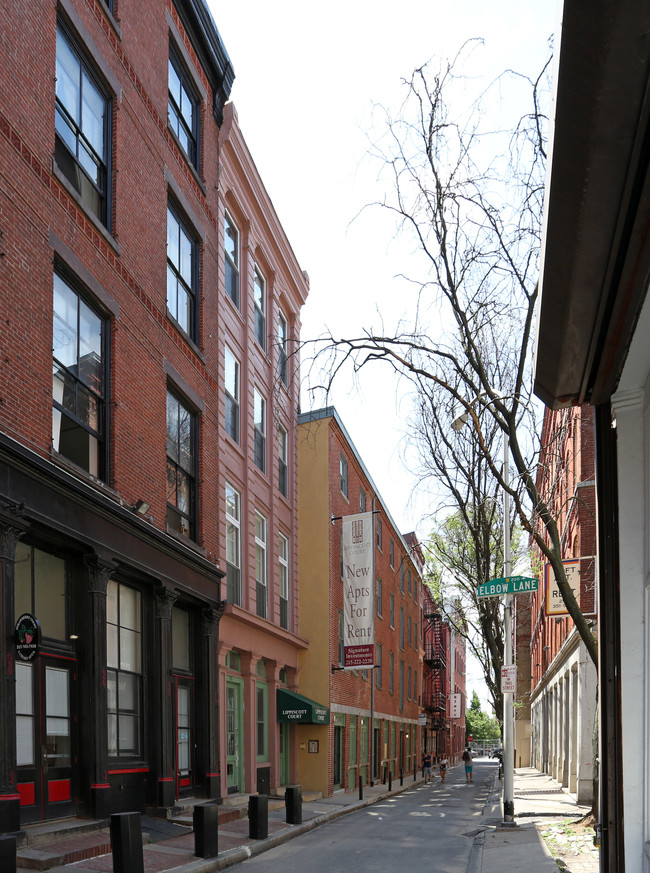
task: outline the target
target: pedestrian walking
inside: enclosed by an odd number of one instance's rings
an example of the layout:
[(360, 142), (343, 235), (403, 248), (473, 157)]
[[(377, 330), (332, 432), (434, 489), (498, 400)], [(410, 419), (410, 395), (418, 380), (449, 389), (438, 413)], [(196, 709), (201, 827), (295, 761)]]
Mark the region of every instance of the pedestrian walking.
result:
[(432, 758), (431, 753), (424, 751), (422, 758), (422, 765), (425, 784), (431, 782), (432, 766)]
[(463, 753), (462, 757), (465, 767), (466, 783), (468, 784), (473, 783), (473, 761), (470, 749), (468, 747)]
[(446, 772), (448, 763), (446, 755), (443, 755), (439, 763), (440, 775), (442, 783), (444, 783), (446, 778)]

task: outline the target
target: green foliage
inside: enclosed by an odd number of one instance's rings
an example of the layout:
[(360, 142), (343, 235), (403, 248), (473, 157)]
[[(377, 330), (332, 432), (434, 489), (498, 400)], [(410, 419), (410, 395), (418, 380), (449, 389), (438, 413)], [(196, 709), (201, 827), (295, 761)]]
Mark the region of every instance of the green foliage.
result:
[(501, 735), (501, 730), (498, 720), (484, 713), (480, 708), (480, 702), (477, 693), (473, 692), (471, 704), (466, 713), (466, 733), (473, 736), (474, 740), (491, 740)]

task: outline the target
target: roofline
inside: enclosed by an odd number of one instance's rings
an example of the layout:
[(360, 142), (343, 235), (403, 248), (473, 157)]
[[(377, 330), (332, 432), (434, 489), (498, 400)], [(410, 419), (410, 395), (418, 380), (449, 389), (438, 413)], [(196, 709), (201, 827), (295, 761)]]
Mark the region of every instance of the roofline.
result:
[[(406, 535), (413, 534), (416, 538), (417, 549), (422, 547), (414, 531), (402, 534), (387, 508), (386, 503), (383, 499), (357, 449), (334, 406), (329, 406), (320, 409), (298, 414), (298, 425), (315, 421), (333, 419), (341, 431), (345, 440), (352, 451), (368, 482), (382, 506), (385, 514), (401, 542), (406, 552), (410, 556), (415, 547), (409, 546), (405, 539)], [(412, 563), (416, 568), (421, 580), (425, 577), (419, 569), (415, 560), (411, 558)]]

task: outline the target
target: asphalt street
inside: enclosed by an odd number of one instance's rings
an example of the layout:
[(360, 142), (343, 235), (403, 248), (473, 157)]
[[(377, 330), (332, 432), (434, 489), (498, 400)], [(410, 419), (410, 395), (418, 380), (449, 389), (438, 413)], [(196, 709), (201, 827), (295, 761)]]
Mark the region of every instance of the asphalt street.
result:
[(348, 873), (352, 870), (378, 873), (428, 869), (440, 873), (467, 873), (475, 834), (488, 823), (482, 815), (497, 764), (486, 761), (474, 761), (474, 784), (466, 785), (463, 767), (453, 768), (448, 774), (446, 783), (442, 785), (438, 776), (432, 784), (419, 784), (410, 790), (339, 818), (255, 857), (236, 865), (246, 871), (269, 871), (287, 873)]

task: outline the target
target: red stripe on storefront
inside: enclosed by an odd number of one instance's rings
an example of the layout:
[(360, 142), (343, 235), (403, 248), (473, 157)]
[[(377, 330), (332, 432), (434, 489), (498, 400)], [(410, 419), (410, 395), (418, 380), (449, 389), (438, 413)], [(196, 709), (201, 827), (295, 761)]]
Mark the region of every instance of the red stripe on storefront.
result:
[[(24, 783), (17, 786), (20, 799), (20, 806), (25, 806), (34, 805), (35, 801), (35, 783)], [(5, 796), (3, 799), (7, 799)]]
[(142, 768), (135, 768), (121, 769), (109, 770), (109, 775), (120, 775), (125, 774), (144, 773), (148, 773), (150, 768), (146, 767)]
[(70, 780), (53, 780), (48, 783), (48, 796), (49, 802), (53, 802), (70, 800)]

